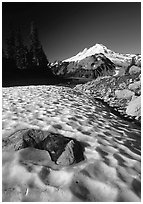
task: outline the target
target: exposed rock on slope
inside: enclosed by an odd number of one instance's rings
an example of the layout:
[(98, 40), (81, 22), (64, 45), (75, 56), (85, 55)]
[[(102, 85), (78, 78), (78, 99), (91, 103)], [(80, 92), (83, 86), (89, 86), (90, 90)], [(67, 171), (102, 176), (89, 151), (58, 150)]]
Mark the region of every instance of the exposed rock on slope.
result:
[(123, 54), (115, 52), (109, 49), (105, 46), (101, 44), (97, 44), (92, 47), (88, 48), (90, 49), (85, 48), (82, 52), (80, 52), (76, 55), (68, 59), (64, 60), (66, 62), (71, 62), (73, 61), (78, 62), (87, 57), (94, 55), (98, 53), (102, 53), (103, 54), (108, 58), (117, 66), (128, 66), (130, 63), (133, 57), (135, 58), (135, 64), (138, 66), (140, 66), (141, 62), (141, 55), (139, 54)]
[(141, 113), (141, 96), (140, 96), (138, 97), (137, 97), (129, 102), (129, 103), (126, 110), (126, 114), (137, 117), (137, 118), (140, 117)]
[(109, 60), (104, 54), (100, 53), (89, 56), (77, 62), (73, 61), (69, 62), (61, 62), (54, 64), (53, 63), (52, 69), (54, 73), (54, 74), (68, 78), (72, 77), (76, 78), (81, 78), (96, 79), (98, 76), (113, 75), (115, 68), (115, 67), (114, 63)]
[(107, 77), (102, 77), (87, 83), (83, 85), (77, 85), (74, 89), (83, 93), (88, 94), (96, 99), (99, 99), (105, 102), (111, 107), (122, 115), (131, 119), (136, 119), (139, 123), (141, 120), (141, 83), (140, 79), (141, 75), (138, 71), (136, 74), (132, 74), (120, 76)]
[[(95, 79), (100, 76), (113, 75), (113, 74), (122, 76), (123, 75), (129, 70), (131, 73), (135, 71), (136, 72), (140, 71), (135, 67), (141, 67), (141, 55), (139, 54), (123, 54), (115, 52), (109, 49), (103, 45), (101, 44), (97, 44), (87, 49), (86, 47), (83, 51), (72, 57), (63, 61), (56, 62), (51, 64), (51, 68), (54, 74), (60, 76), (67, 78), (77, 78), (82, 79), (86, 79), (85, 81), (93, 79)], [(134, 64), (135, 68), (130, 69)]]

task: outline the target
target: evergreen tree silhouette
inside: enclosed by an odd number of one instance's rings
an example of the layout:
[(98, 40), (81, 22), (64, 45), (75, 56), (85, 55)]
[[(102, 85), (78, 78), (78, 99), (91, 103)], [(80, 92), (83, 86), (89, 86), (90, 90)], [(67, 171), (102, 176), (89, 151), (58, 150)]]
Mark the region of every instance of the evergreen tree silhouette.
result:
[(11, 74), (11, 73), (15, 74), (14, 73), (16, 70), (16, 51), (15, 36), (15, 31), (12, 24), (10, 24), (9, 29), (10, 27), (10, 32), (9, 36), (6, 40), (6, 54), (7, 58), (4, 64), (3, 65), (3, 73)]
[(21, 31), (20, 26), (17, 31), (16, 40), (16, 62), (17, 68), (22, 69), (26, 69), (28, 66), (28, 62), (27, 58), (28, 50), (26, 46), (24, 46), (23, 39), (21, 33)]
[(32, 22), (31, 23), (30, 41), (30, 56), (33, 68), (34, 67), (46, 68), (48, 63), (47, 57), (46, 56), (44, 52), (41, 44), (39, 39), (37, 26), (36, 25), (34, 21)]
[(16, 49), (15, 40), (15, 33), (14, 29), (12, 25), (10, 25), (10, 34), (9, 38), (6, 39), (7, 49), (7, 55), (8, 59), (13, 60), (15, 60), (16, 55), (16, 51), (15, 47)]

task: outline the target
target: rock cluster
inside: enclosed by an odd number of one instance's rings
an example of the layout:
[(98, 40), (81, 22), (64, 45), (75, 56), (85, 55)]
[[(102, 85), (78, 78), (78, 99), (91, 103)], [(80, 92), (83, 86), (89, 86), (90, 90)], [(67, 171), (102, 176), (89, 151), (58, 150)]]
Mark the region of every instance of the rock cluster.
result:
[[(94, 99), (99, 99), (106, 103), (110, 107), (114, 108), (114, 110), (118, 111), (121, 115), (127, 117), (131, 119), (135, 119), (136, 121), (140, 123), (141, 121), (141, 73), (140, 75), (141, 69), (139, 72), (139, 66), (138, 69), (132, 73), (132, 69), (131, 71), (128, 75), (116, 76), (109, 76), (101, 77), (96, 80), (91, 81), (83, 85), (79, 84), (74, 89), (83, 93), (90, 96), (94, 97)], [(133, 68), (135, 69), (135, 65)]]
[[(60, 134), (52, 133), (47, 131), (43, 131), (39, 129), (28, 129), (24, 131), (22, 130), (15, 133), (13, 138), (5, 138), (3, 142), (3, 143), (8, 144), (9, 141), (11, 141), (10, 144), (11, 148), (17, 151), (25, 148), (29, 148), (27, 150), (28, 152), (32, 152), (40, 149), (39, 154), (45, 154), (47, 158), (48, 162), (53, 162), (52, 167), (54, 163), (55, 164), (57, 165), (62, 166), (68, 166), (81, 161), (84, 160), (84, 153), (83, 155), (84, 149), (84, 145), (80, 142), (73, 138), (69, 138), (64, 136)], [(17, 143), (15, 146), (16, 139), (17, 137)], [(56, 167), (54, 164), (54, 168), (57, 168)], [(7, 144), (7, 148), (9, 149), (8, 146)]]

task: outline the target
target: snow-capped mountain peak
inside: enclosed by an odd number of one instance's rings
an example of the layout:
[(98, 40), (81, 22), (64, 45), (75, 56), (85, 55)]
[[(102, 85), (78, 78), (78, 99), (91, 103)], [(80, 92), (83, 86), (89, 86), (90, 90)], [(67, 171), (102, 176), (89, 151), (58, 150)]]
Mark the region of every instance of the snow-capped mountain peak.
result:
[(87, 57), (97, 54), (101, 53), (105, 55), (108, 58), (114, 63), (119, 66), (122, 65), (126, 66), (126, 64), (128, 64), (132, 59), (132, 57), (136, 57), (137, 59), (137, 61), (139, 61), (141, 57), (139, 54), (138, 56), (135, 54), (123, 54), (115, 52), (109, 49), (105, 46), (102, 44), (98, 44), (98, 43), (88, 49), (86, 48), (81, 52), (80, 52), (76, 55), (68, 59), (62, 61), (67, 62), (78, 62), (82, 60)]
[(68, 59), (65, 60), (63, 60), (68, 62), (73, 61), (79, 61), (89, 56), (93, 55), (97, 53), (104, 53), (105, 50), (107, 50), (107, 48), (101, 44), (97, 44), (92, 47), (88, 49), (86, 48), (81, 52), (80, 52), (76, 55)]

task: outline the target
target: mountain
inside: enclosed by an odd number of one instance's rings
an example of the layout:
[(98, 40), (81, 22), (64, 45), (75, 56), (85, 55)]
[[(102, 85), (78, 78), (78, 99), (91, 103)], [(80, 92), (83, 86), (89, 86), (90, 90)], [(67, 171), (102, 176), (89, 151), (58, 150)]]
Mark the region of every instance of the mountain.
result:
[(67, 78), (71, 78), (86, 79), (96, 79), (98, 76), (113, 75), (115, 68), (115, 66), (113, 62), (107, 58), (104, 54), (100, 53), (98, 53), (84, 58), (79, 61), (68, 61), (58, 62), (52, 65), (52, 69), (54, 74), (60, 76)]
[(138, 61), (142, 60), (141, 59), (141, 55), (137, 54), (123, 54), (115, 52), (109, 49), (105, 46), (101, 44), (97, 44), (92, 47), (88, 49), (86, 48), (81, 52), (80, 52), (76, 55), (68, 59), (64, 60), (66, 62), (76, 61), (78, 62), (83, 59), (89, 56), (94, 55), (98, 53), (102, 53), (103, 54), (115, 64), (115, 65), (120, 66), (125, 65), (123, 66), (129, 65), (127, 64), (131, 61), (132, 57), (135, 57), (137, 62)]
[(129, 66), (135, 65), (140, 66), (141, 66), (141, 55), (139, 54), (123, 54), (115, 52), (109, 49), (105, 46), (101, 44), (97, 44), (88, 49), (86, 48), (81, 52), (80, 52), (76, 55), (68, 59), (62, 60), (64, 61), (59, 61), (51, 64), (51, 68), (54, 74), (60, 76), (67, 78), (72, 78), (85, 79), (89, 80), (90, 79), (95, 79), (100, 76), (113, 75), (119, 73), (119, 69), (122, 74), (124, 74), (126, 70)]

